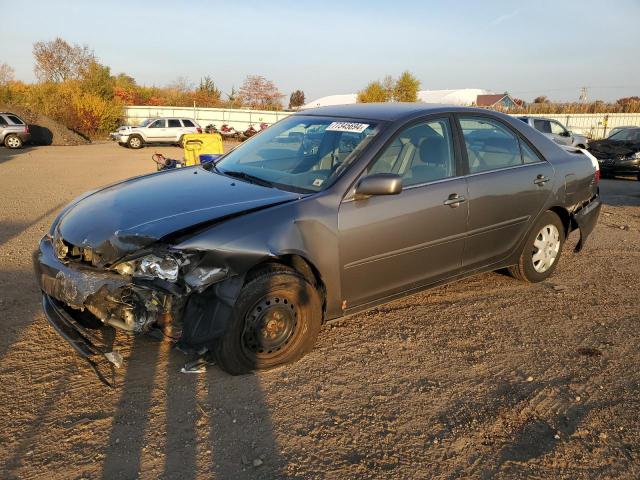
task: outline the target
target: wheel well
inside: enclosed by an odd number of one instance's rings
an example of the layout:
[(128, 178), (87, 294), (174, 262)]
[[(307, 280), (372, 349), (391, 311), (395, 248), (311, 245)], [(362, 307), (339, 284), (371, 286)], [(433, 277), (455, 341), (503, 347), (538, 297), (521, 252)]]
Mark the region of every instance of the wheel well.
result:
[(262, 271), (276, 265), (283, 265), (291, 268), (300, 274), (311, 284), (317, 289), (322, 299), (323, 311), (323, 317), (326, 310), (326, 287), (317, 268), (309, 261), (300, 255), (294, 254), (288, 254), (272, 258), (266, 261), (253, 266), (245, 275), (245, 283)]
[(564, 227), (565, 232), (565, 239), (571, 231), (573, 226), (572, 225), (571, 217), (568, 211), (564, 207), (556, 206), (549, 209), (549, 210), (557, 215), (560, 219)]

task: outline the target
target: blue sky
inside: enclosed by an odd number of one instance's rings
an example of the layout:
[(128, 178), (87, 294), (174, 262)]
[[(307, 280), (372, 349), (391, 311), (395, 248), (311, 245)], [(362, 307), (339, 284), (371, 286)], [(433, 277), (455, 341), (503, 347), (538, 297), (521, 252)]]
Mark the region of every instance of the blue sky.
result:
[(32, 43), (60, 36), (70, 42), (90, 45), (101, 62), (111, 67), (113, 73), (125, 72), (146, 85), (165, 85), (182, 76), (196, 84), (203, 75), (210, 75), (225, 92), (240, 85), (247, 74), (260, 74), (274, 81), (287, 98), (292, 89), (304, 89), (308, 100), (334, 93), (354, 93), (371, 80), (408, 69), (421, 80), (423, 89), (464, 88), (484, 88), (498, 92), (507, 91), (526, 100), (543, 93), (556, 100), (576, 100), (581, 86), (589, 87), (589, 98), (609, 100), (640, 93), (640, 0), (592, 1), (389, 1), (301, 1), (152, 1), (30, 1), (0, 0), (1, 11), (12, 12), (0, 21), (0, 61), (12, 65), (19, 80), (34, 81)]

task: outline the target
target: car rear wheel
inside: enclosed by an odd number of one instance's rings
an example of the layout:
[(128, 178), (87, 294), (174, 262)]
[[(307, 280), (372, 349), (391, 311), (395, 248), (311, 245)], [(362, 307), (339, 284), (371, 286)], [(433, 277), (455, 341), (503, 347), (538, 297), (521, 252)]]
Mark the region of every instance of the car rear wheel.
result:
[(285, 266), (276, 265), (262, 271), (248, 281), (241, 291), (235, 304), (231, 323), (224, 335), (218, 342), (215, 349), (216, 362), (224, 371), (235, 375), (247, 373), (251, 371), (271, 368), (297, 360), (313, 348), (322, 323), (321, 302), (316, 288), (297, 272)]
[(533, 283), (545, 280), (552, 274), (557, 267), (565, 240), (564, 227), (559, 217), (553, 212), (547, 211), (540, 218), (529, 233), (519, 259), (518, 264), (509, 268), (509, 272), (514, 278)]
[(130, 148), (135, 149), (139, 149), (143, 147), (144, 143), (143, 139), (139, 136), (130, 136), (127, 142), (127, 146)]
[(21, 148), (23, 145), (22, 139), (16, 135), (15, 134), (11, 134), (6, 136), (4, 140), (4, 144), (7, 148), (16, 149)]

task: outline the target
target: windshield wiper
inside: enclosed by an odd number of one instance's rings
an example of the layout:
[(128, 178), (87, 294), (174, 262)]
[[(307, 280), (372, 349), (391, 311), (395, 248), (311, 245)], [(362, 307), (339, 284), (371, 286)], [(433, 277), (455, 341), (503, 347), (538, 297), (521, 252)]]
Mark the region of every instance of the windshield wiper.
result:
[(219, 172), (222, 174), (237, 178), (248, 181), (248, 182), (256, 184), (270, 188), (274, 188), (273, 183), (259, 177), (249, 174), (245, 172), (237, 171), (224, 170)]

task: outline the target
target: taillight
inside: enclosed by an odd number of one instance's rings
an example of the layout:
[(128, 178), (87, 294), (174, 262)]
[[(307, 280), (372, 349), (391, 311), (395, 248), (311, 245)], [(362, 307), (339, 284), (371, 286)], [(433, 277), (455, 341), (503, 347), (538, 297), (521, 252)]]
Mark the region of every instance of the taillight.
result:
[(197, 132), (201, 134), (202, 133), (202, 129), (199, 127), (196, 128)]
[(24, 129), (24, 133), (29, 133), (29, 129), (28, 125), (25, 125)]
[(594, 176), (594, 184), (598, 184), (600, 180), (601, 174), (599, 169), (596, 169)]

